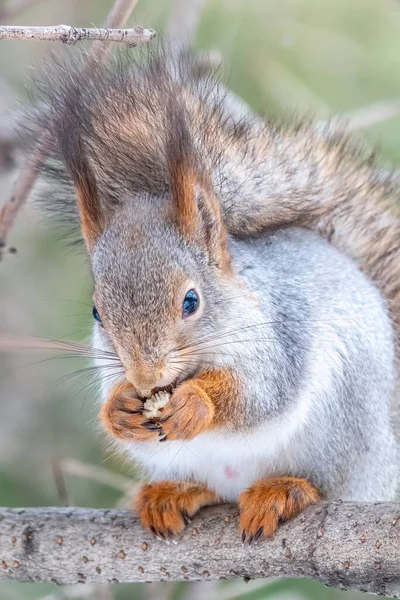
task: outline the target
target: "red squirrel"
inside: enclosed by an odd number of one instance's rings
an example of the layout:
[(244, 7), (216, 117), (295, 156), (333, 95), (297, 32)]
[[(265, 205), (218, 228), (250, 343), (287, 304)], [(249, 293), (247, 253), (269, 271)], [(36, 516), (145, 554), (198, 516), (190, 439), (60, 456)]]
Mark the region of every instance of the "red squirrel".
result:
[[(36, 119), (56, 142), (44, 171), (56, 178), (55, 196), (47, 193), (46, 206), (54, 216), (79, 227), (89, 255), (94, 285), (94, 345), (123, 367), (124, 377), (110, 378), (107, 359), (99, 362), (104, 368), (101, 421), (105, 428), (144, 469), (150, 479), (135, 502), (143, 525), (159, 537), (177, 534), (201, 506), (226, 501), (239, 503), (242, 538), (251, 542), (272, 535), (280, 522), (291, 518), (321, 499), (388, 500), (394, 497), (397, 478), (397, 446), (391, 420), (397, 372), (395, 361), (396, 334), (399, 326), (400, 222), (391, 206), (399, 195), (398, 182), (365, 159), (338, 126), (318, 127), (310, 122), (282, 125), (254, 116), (214, 77), (199, 73), (193, 56), (172, 60), (163, 50), (142, 63), (96, 65), (81, 78), (78, 67), (57, 65), (42, 88)], [(161, 392), (170, 394), (159, 415), (149, 419), (144, 402)]]

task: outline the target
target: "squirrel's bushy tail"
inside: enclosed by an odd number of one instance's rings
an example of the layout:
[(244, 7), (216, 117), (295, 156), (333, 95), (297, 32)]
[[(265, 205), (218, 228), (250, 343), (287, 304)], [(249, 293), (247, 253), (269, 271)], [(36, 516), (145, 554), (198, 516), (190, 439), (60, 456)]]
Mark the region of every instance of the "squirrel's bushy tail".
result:
[[(398, 341), (400, 340), (400, 183), (397, 177), (378, 169), (372, 160), (362, 158), (362, 153), (337, 125), (327, 124), (322, 131), (309, 123), (296, 128), (275, 128), (267, 125), (259, 135), (249, 143), (247, 154), (253, 155), (253, 186), (249, 182), (243, 187), (239, 198), (227, 204), (226, 216), (230, 233), (241, 237), (257, 234), (271, 227), (297, 225), (311, 229), (315, 231), (357, 262), (360, 267), (377, 285), (387, 300), (395, 325)], [(254, 161), (255, 151), (258, 157)]]

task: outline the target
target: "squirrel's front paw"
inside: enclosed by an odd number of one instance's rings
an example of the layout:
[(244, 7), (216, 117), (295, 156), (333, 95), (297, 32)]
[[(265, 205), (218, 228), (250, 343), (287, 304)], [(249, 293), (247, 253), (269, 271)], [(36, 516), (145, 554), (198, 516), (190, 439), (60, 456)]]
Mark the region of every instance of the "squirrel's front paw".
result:
[(287, 477), (260, 480), (240, 495), (239, 504), (241, 513), (240, 520), (240, 526), (242, 533), (242, 541), (247, 540), (250, 544), (262, 537), (271, 537), (275, 532), (279, 523), (293, 518), (302, 512), (310, 505), (318, 503), (322, 498), (320, 491), (309, 483), (306, 479)]
[(128, 381), (116, 386), (113, 390), (108, 400), (103, 406), (100, 413), (100, 420), (108, 433), (117, 438), (124, 441), (137, 441), (156, 440), (160, 429), (159, 425), (150, 421), (142, 414), (144, 401), (138, 398), (132, 385)]
[(163, 410), (162, 417), (159, 421), (163, 432), (159, 434), (161, 441), (170, 440), (189, 440), (200, 434), (211, 426), (214, 416), (214, 407), (210, 399), (203, 389), (193, 381), (190, 380), (178, 386), (172, 395), (168, 403)]

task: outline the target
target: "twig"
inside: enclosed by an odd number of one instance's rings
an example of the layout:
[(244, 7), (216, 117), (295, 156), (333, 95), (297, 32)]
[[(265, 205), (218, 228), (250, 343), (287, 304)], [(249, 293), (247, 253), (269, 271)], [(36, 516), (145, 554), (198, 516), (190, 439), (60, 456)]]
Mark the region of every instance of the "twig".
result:
[(299, 517), (281, 526), (273, 539), (248, 546), (240, 541), (236, 507), (228, 506), (213, 507), (202, 511), (185, 531), (176, 538), (176, 544), (166, 545), (143, 530), (137, 518), (132, 513), (113, 510), (52, 508), (0, 509), (0, 580), (50, 582), (62, 584), (89, 583), (111, 583), (139, 581), (215, 580), (229, 578), (259, 579), (282, 577), (310, 577), (339, 588), (359, 590), (394, 597), (400, 596), (400, 503), (348, 503), (333, 502), (311, 508)]
[(132, 47), (149, 42), (155, 35), (155, 31), (151, 29), (147, 29), (137, 26), (133, 28), (127, 29), (87, 28), (77, 28), (66, 25), (60, 25), (58, 26), (44, 27), (22, 26), (0, 26), (0, 40), (50, 41), (54, 42), (59, 41), (71, 45), (75, 45), (78, 41), (91, 40), (125, 43)]
[[(7, 239), (9, 232), (13, 226), (19, 211), (25, 203), (29, 195), (33, 189), (41, 166), (47, 157), (47, 149), (50, 142), (52, 141), (47, 133), (40, 139), (37, 148), (33, 156), (28, 159), (19, 176), (15, 184), (9, 199), (0, 210), (0, 261), (7, 243)], [(113, 7), (105, 20), (104, 27), (107, 29), (114, 29), (123, 27), (133, 10), (137, 4), (138, 0), (116, 0)], [(89, 55), (87, 61), (87, 68), (90, 67), (91, 61), (96, 60), (103, 60), (106, 56), (106, 51), (105, 44), (101, 42), (95, 42)]]
[[(202, 10), (205, 4), (206, 0), (174, 0), (168, 22), (166, 36), (169, 42), (169, 46), (172, 57), (177, 57), (184, 50), (189, 48), (194, 44), (201, 19)], [(209, 73), (222, 65), (222, 57), (219, 51), (214, 50), (212, 51), (202, 52), (196, 55), (196, 60), (193, 66), (196, 72), (196, 76), (201, 76), (209, 74)]]
[(114, 4), (107, 16), (103, 26), (106, 28), (116, 28), (124, 26), (127, 22), (132, 13), (138, 4), (138, 0), (117, 0)]
[(55, 458), (53, 458), (52, 463), (52, 467), (54, 479), (56, 488), (60, 501), (63, 506), (71, 506), (72, 502), (70, 500), (67, 488), (64, 477), (63, 468), (62, 470), (61, 462)]
[(201, 16), (201, 12), (206, 0), (174, 0), (171, 12), (167, 26), (167, 33), (172, 53), (178, 52), (182, 43), (192, 43), (195, 39)]
[(139, 488), (139, 484), (135, 484), (128, 478), (122, 475), (110, 471), (99, 466), (91, 465), (75, 459), (64, 459), (58, 462), (63, 473), (95, 481), (101, 484), (112, 487), (124, 493), (129, 493), (133, 495), (135, 491)]
[(346, 128), (349, 131), (353, 131), (362, 129), (368, 127), (377, 123), (385, 121), (400, 115), (400, 100), (395, 101), (390, 101), (373, 104), (356, 110), (343, 115), (341, 119), (347, 123)]
[(33, 162), (29, 161), (23, 169), (15, 184), (10, 198), (3, 206), (0, 210), (0, 261), (2, 256), (2, 252), (6, 246), (7, 234), (13, 225), (19, 210), (24, 204), (29, 194), (32, 190), (36, 181), (40, 166), (45, 159), (46, 155), (44, 148), (39, 146), (33, 158)]
[(11, 21), (18, 15), (22, 12), (29, 8), (33, 4), (38, 2), (38, 0), (10, 0), (0, 7), (0, 21), (7, 22)]

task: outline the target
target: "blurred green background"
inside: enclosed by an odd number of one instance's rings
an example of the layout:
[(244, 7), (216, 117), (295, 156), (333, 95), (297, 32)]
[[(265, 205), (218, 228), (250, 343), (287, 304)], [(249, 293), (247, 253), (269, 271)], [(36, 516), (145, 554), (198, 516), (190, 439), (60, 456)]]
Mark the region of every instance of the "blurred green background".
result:
[[(384, 163), (390, 167), (400, 163), (400, 2), (396, 0), (209, 0), (204, 2), (196, 40), (196, 47), (220, 51), (230, 86), (254, 108), (268, 115), (288, 115), (307, 112), (322, 120), (337, 114), (345, 117), (356, 134), (378, 149)], [(135, 478), (134, 468), (113, 454), (97, 424), (97, 398), (95, 382), (79, 371), (85, 366), (82, 360), (62, 360), (49, 354), (8, 351), (0, 354), (0, 506), (60, 505), (60, 497), (55, 485), (54, 464), (63, 470), (69, 501), (75, 505), (100, 507), (129, 506), (131, 481)], [(0, 266), (0, 333), (43, 336), (59, 339), (88, 340), (91, 326), (91, 282), (84, 253), (70, 249), (55, 230), (39, 219), (34, 206), (29, 204), (19, 217), (10, 242), (19, 252), (6, 255)], [(3, 585), (0, 589), (0, 600), (85, 597), (101, 600), (156, 599), (178, 598), (186, 600), (239, 598), (289, 600), (329, 600), (362, 597), (357, 594), (328, 589), (309, 581), (283, 580), (270, 583), (250, 582), (133, 585), (87, 587), (85, 593), (75, 588), (57, 589), (39, 585)], [(27, 42), (2, 42), (0, 56), (0, 204), (7, 198), (23, 156), (23, 143), (15, 144), (8, 114), (26, 97), (24, 89), (34, 68), (49, 51), (50, 44)], [(78, 26), (101, 25), (114, 0), (37, 0), (15, 18), (13, 23), (35, 25), (72, 24)], [(164, 31), (171, 12), (172, 0), (140, 0), (132, 22)], [(0, 23), (7, 24), (1, 15), (6, 4), (0, 2)]]

